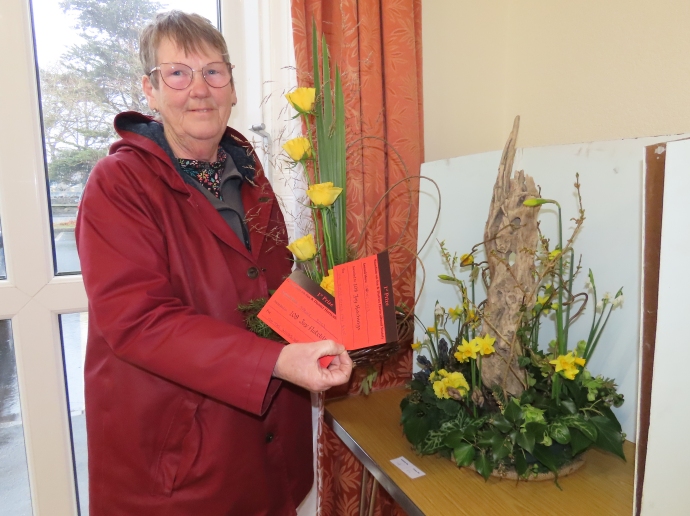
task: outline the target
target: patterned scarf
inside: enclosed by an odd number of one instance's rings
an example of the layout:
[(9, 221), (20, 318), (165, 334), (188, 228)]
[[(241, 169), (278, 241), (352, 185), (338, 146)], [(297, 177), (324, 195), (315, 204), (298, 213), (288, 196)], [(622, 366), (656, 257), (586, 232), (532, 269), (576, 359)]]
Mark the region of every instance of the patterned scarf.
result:
[(196, 180), (205, 187), (217, 198), (222, 200), (220, 189), (221, 176), (227, 159), (227, 154), (220, 145), (218, 148), (218, 160), (214, 162), (210, 162), (177, 158), (180, 166), (184, 172)]

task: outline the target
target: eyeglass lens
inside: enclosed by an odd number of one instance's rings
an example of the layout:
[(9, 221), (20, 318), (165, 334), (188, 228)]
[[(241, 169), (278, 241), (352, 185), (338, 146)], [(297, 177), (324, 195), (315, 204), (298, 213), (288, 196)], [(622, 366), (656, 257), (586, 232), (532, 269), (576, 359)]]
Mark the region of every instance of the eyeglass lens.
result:
[[(184, 64), (178, 63), (161, 63), (158, 68), (165, 84), (174, 89), (185, 89), (192, 83), (194, 70), (190, 67)], [(223, 62), (214, 62), (203, 67), (201, 71), (204, 78), (208, 85), (215, 88), (220, 88), (226, 86), (231, 81), (230, 64)]]

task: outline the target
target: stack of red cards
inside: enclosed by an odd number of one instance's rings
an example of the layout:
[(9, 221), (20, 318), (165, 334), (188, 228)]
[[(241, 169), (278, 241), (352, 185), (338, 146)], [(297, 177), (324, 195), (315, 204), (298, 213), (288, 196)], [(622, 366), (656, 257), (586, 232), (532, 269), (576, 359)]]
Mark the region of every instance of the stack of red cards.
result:
[[(388, 251), (336, 266), (334, 272), (336, 299), (300, 271), (293, 272), (276, 291), (257, 316), (290, 343), (303, 343), (329, 339), (343, 344), (349, 351), (396, 341), (398, 337)], [(322, 365), (327, 365), (331, 360), (322, 360)]]

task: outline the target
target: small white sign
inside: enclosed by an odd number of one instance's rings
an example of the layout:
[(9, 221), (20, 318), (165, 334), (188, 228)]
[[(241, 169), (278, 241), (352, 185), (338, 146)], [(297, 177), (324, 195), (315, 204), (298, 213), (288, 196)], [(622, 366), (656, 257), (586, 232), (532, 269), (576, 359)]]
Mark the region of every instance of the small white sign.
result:
[(413, 479), (423, 476), (425, 476), (425, 473), (419, 469), (406, 459), (402, 456), (391, 460), (392, 463), (402, 471), (409, 477)]

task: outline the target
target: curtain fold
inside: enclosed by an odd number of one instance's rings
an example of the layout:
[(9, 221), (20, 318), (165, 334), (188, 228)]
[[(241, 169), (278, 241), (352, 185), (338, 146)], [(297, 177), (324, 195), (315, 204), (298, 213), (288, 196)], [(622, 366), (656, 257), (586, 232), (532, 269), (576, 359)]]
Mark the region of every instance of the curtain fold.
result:
[[(400, 182), (406, 177), (418, 177), (424, 153), (423, 142), (421, 18), (421, 0), (291, 0), (298, 85), (313, 86), (311, 36), (313, 19), (319, 35), (325, 34), (332, 62), (340, 67), (344, 90), (348, 145), (347, 164), (348, 242), (357, 256), (365, 256), (389, 248), (396, 303), (410, 307), (414, 306), (415, 252), (417, 241), (418, 180)], [(358, 509), (362, 466), (328, 427), (319, 430), (320, 507), (322, 516), (359, 515)], [(408, 345), (380, 367), (374, 390), (402, 385), (411, 377), (413, 356)], [(375, 514), (404, 514), (384, 491), (380, 490)], [(356, 394), (367, 371), (357, 369), (346, 390), (340, 389), (339, 394)]]

